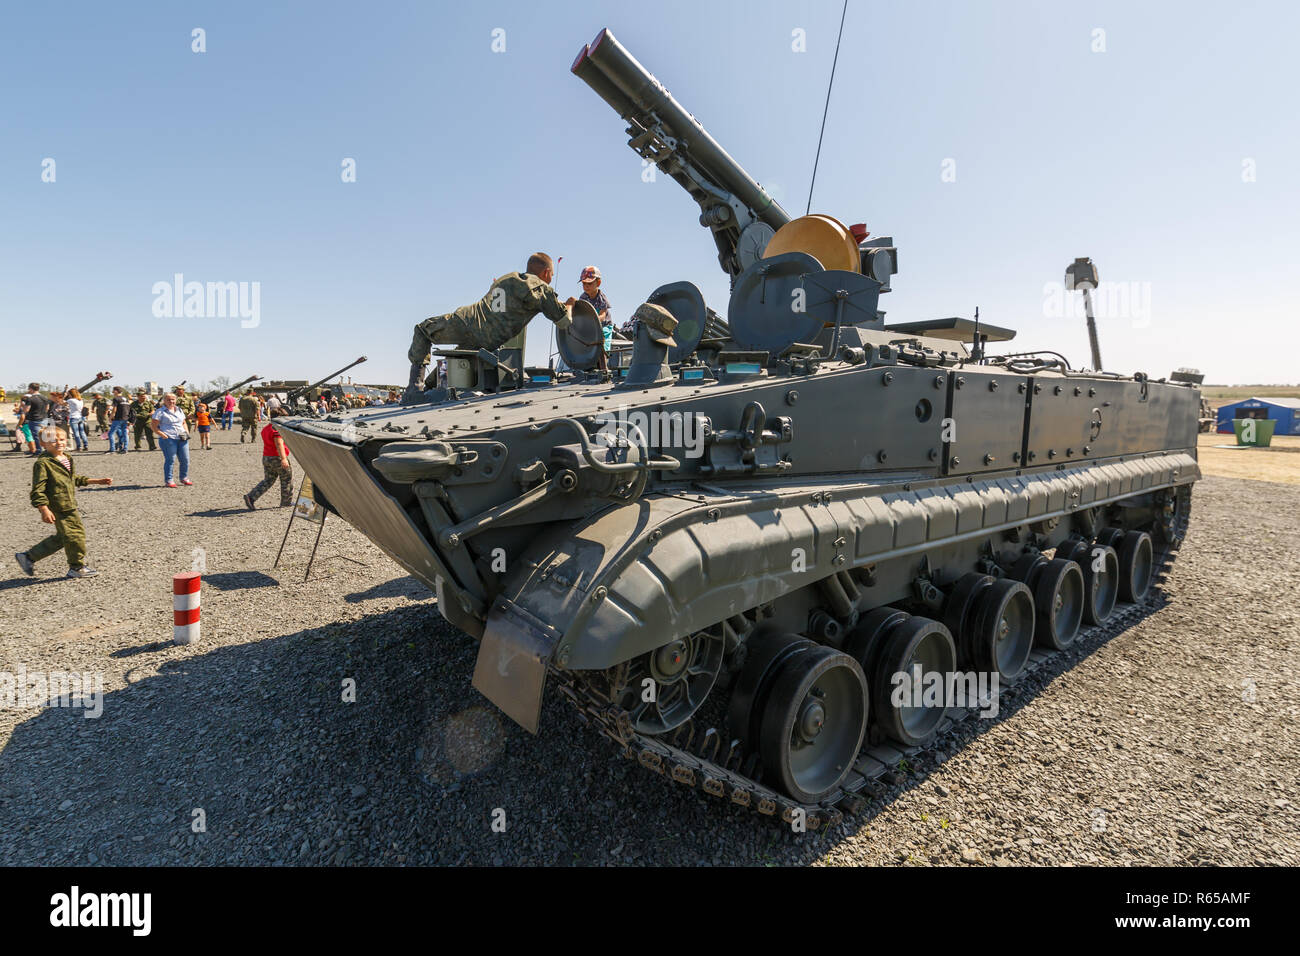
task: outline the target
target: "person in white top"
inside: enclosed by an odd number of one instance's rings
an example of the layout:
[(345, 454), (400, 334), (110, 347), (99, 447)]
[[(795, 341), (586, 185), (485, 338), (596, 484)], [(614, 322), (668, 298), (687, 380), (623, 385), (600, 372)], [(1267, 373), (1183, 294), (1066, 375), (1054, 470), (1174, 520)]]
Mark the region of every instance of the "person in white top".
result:
[(84, 410), (85, 406), (78, 389), (69, 389), (66, 403), (69, 409), (69, 422), (71, 434), (75, 444), (75, 450), (88, 450), (88, 436), (86, 430), (84, 418)]
[(181, 484), (189, 486), (194, 483), (188, 478), (189, 464), (189, 435), (184, 411), (178, 408), (176, 395), (169, 392), (163, 396), (163, 404), (151, 415), (150, 426), (157, 438), (164, 455), (164, 476), (166, 488), (176, 488), (177, 484), (172, 479), (173, 458), (179, 458), (179, 478)]

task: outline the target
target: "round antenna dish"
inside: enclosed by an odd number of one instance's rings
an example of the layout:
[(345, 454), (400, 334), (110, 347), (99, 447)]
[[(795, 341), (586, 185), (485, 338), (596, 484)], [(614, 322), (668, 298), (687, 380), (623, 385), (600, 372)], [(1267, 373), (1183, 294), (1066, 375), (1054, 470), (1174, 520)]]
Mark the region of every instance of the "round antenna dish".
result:
[(753, 222), (740, 233), (737, 244), (736, 255), (742, 270), (746, 269), (756, 261), (763, 257), (766, 248), (776, 233), (771, 226), (763, 222)]
[(860, 272), (860, 257), (857, 241), (849, 228), (832, 217), (820, 213), (793, 219), (777, 230), (763, 253), (765, 260), (794, 251), (812, 256), (827, 270)]
[(698, 346), (706, 328), (707, 310), (702, 294), (697, 286), (687, 280), (660, 286), (649, 295), (646, 301), (667, 309), (679, 322), (672, 335), (677, 344), (668, 348), (667, 361), (671, 364), (679, 363), (692, 354)]
[(737, 279), (729, 302), (727, 319), (733, 339), (746, 349), (765, 350), (776, 355), (793, 342), (812, 343), (823, 328), (826, 319), (821, 311), (794, 310), (795, 290), (804, 289), (803, 300), (817, 293), (807, 280), (825, 271), (815, 257), (801, 252), (791, 252), (760, 260), (743, 272)]
[(598, 350), (603, 349), (603, 334), (598, 316), (593, 306), (589, 302), (580, 299), (575, 302), (571, 311), (572, 323), (557, 339), (557, 347), (566, 364), (572, 369), (586, 371), (596, 367), (598, 356)]

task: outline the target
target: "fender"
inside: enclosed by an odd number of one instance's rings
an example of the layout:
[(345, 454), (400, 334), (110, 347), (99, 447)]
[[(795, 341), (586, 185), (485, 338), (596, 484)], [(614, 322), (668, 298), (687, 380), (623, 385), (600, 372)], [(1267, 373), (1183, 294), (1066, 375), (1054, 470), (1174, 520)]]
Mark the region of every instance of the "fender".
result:
[[(1076, 467), (979, 478), (965, 482), (893, 479), (818, 484), (769, 482), (713, 494), (653, 496), (538, 537), (493, 606), (518, 610), (549, 634), (553, 666), (603, 670), (730, 616), (814, 583), (838, 571), (987, 536), (1031, 522), (1050, 520), (1136, 494), (1192, 483), (1201, 476), (1192, 450), (1129, 457)], [(803, 549), (805, 569), (792, 568), (792, 550)], [(601, 542), (624, 541), (614, 549)], [(535, 640), (521, 645), (532, 653)]]

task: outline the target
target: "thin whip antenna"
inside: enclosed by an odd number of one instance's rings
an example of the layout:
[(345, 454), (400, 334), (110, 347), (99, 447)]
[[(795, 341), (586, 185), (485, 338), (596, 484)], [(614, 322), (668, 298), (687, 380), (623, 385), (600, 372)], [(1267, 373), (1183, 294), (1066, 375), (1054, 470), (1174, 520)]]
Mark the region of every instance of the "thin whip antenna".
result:
[[(550, 326), (550, 343), (548, 347), (548, 367), (554, 368), (554, 358), (556, 354), (555, 343), (555, 327), (554, 323), (548, 323)], [(560, 256), (556, 260), (554, 281), (558, 283), (559, 267), (564, 257)]]
[(847, 8), (848, 0), (844, 0), (841, 20), (828, 88), (814, 166), (810, 187), (808, 202), (805, 215), (810, 213), (813, 191), (825, 127), (840, 45)]

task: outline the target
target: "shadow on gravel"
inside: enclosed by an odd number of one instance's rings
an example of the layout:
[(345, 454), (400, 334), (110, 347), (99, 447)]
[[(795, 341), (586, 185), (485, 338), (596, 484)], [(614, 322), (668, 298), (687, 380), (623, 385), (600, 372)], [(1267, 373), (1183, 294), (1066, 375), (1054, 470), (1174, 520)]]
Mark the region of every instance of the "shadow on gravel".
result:
[(0, 591), (1, 591), (43, 583), (44, 579), (40, 577), (24, 577), (18, 578), (13, 578), (5, 580), (0, 580)]
[(141, 654), (162, 651), (172, 646), (172, 642), (168, 641), (157, 641), (131, 648), (122, 648), (107, 655), (111, 658), (120, 659), (132, 657)]
[(246, 514), (250, 511), (245, 507), (240, 506), (222, 509), (212, 509), (204, 511), (190, 512), (187, 517), (197, 517), (206, 518), (225, 517), (240, 514)]
[(344, 600), (350, 603), (355, 603), (384, 598), (404, 597), (414, 600), (424, 600), (433, 596), (427, 587), (412, 576), (406, 576), (377, 584), (366, 590), (345, 595)]
[(260, 571), (241, 571), (216, 574), (204, 574), (203, 583), (219, 591), (238, 590), (271, 587), (279, 587), (279, 581)]
[[(460, 652), (447, 655), (428, 639), (428, 609), (415, 608), (205, 652), (164, 664), (155, 674), (147, 664), (131, 685), (104, 695), (102, 717), (88, 720), (77, 709), (48, 707), (18, 725), (0, 755), (0, 863), (194, 863), (395, 862), (394, 842), (422, 861), (438, 860), (437, 836), (444, 821), (435, 795), (419, 783), (414, 754), (429, 723), (474, 703), (467, 678), (429, 676), (446, 655), (463, 667), (474, 660), (469, 640), (454, 641)], [(344, 678), (357, 682), (356, 703), (343, 702)], [(206, 834), (190, 830), (196, 808), (206, 817)], [(120, 658), (142, 653), (147, 646), (117, 652)]]
[[(872, 794), (865, 811), (827, 834), (795, 834), (778, 822), (654, 776), (584, 724), (557, 692), (547, 693), (537, 738), (515, 726), (469, 686), (477, 648), (422, 604), (248, 643), (196, 652), (151, 671), (144, 661), (125, 688), (104, 695), (100, 719), (85, 719), (79, 709), (45, 708), (18, 725), (0, 755), (0, 864), (538, 864), (802, 865), (818, 860), (850, 835), (860, 833), (901, 793), (922, 784), (937, 765), (998, 722), (1014, 716), (1039, 689), (1119, 633), (1103, 635), (1043, 663), (1003, 701), (996, 721), (969, 719)], [(191, 831), (196, 810), (202, 810), (207, 832)], [(506, 832), (492, 831), (497, 812), (505, 811)], [(151, 646), (118, 651), (116, 657), (132, 657)], [(387, 583), (405, 594), (403, 579)], [(1166, 602), (1157, 595), (1152, 614)]]
[(66, 577), (66, 565), (60, 573), (47, 576), (43, 575), (39, 569), (35, 577), (21, 577), (0, 581), (0, 591), (58, 581), (65, 581), (72, 580)]

